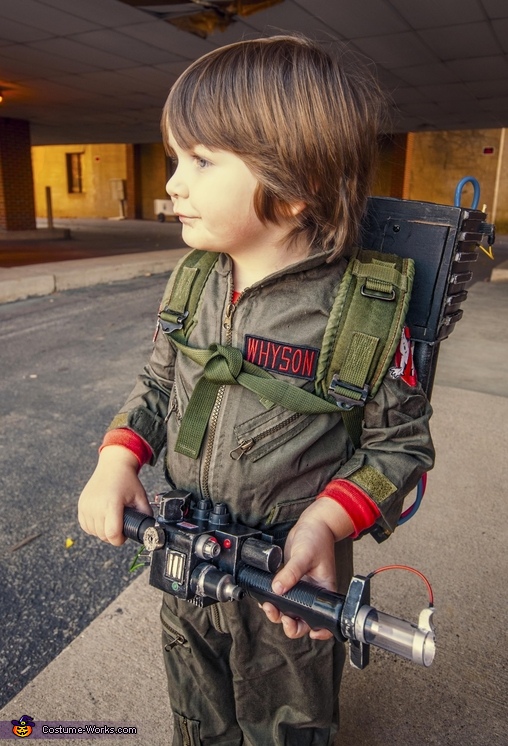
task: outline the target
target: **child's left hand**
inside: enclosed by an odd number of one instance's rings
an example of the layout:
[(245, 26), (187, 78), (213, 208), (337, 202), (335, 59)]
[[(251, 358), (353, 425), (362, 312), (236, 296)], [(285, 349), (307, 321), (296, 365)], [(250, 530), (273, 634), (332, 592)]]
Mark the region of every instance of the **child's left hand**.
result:
[[(334, 543), (353, 533), (354, 527), (347, 513), (337, 502), (327, 497), (321, 497), (305, 510), (288, 536), (285, 547), (285, 565), (276, 575), (272, 583), (272, 590), (279, 595), (286, 592), (303, 578), (329, 590), (336, 591), (336, 579)], [(262, 607), (269, 620), (275, 623), (281, 623), (287, 637), (294, 639), (302, 637), (307, 633), (313, 639), (326, 640), (334, 636), (327, 630), (312, 630), (302, 619), (294, 619), (281, 613), (274, 605), (267, 602)]]

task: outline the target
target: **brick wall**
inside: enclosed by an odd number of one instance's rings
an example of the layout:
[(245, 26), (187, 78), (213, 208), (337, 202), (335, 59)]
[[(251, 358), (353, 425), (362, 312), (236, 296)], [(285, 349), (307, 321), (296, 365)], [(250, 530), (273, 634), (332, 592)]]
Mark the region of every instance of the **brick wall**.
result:
[(31, 230), (36, 228), (30, 141), (29, 121), (6, 118), (0, 118), (0, 229), (7, 230)]

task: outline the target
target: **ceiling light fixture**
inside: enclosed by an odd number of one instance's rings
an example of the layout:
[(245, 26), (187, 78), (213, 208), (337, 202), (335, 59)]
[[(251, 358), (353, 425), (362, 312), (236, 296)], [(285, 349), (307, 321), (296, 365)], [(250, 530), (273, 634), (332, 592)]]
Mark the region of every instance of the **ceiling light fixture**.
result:
[(121, 0), (122, 2), (140, 9), (161, 20), (167, 21), (181, 30), (191, 33), (201, 38), (206, 39), (211, 34), (217, 31), (224, 31), (239, 19), (269, 8), (285, 0), (188, 0), (184, 3), (180, 0)]

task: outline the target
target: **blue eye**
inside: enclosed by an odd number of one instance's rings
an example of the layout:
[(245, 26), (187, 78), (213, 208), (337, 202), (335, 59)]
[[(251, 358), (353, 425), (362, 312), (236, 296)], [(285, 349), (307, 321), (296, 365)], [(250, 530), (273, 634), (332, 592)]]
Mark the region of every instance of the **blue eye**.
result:
[(197, 166), (199, 169), (203, 169), (207, 168), (210, 164), (210, 162), (204, 158), (197, 156), (195, 156), (195, 162)]

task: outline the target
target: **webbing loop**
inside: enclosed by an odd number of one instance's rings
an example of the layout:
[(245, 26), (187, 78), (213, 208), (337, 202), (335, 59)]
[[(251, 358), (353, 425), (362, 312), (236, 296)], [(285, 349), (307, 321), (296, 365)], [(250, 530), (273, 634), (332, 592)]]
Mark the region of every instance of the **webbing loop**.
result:
[(241, 351), (235, 348), (214, 343), (206, 350), (195, 349), (177, 341), (172, 336), (172, 341), (181, 352), (204, 368), (203, 374), (196, 385), (184, 414), (176, 444), (175, 450), (194, 459), (198, 458), (201, 447), (219, 390), (222, 385), (241, 385), (271, 404), (277, 404), (290, 411), (302, 414), (337, 414), (339, 410), (336, 405), (321, 398), (312, 393), (288, 383), (277, 379), (268, 372), (243, 358)]

